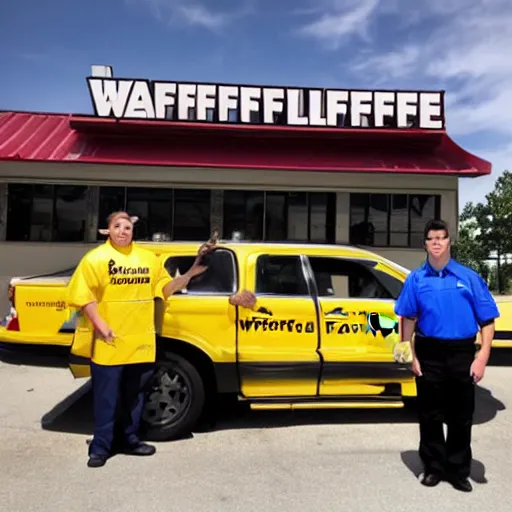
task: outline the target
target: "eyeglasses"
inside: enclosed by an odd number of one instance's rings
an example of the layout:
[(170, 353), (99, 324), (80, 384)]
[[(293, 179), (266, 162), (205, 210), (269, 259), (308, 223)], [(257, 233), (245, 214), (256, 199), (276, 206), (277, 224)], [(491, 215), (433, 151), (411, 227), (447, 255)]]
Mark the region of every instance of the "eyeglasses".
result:
[(442, 236), (444, 237), (437, 236), (439, 237), (428, 237), (427, 236), (426, 241), (437, 241), (439, 242), (443, 240), (446, 240), (450, 237), (446, 236)]

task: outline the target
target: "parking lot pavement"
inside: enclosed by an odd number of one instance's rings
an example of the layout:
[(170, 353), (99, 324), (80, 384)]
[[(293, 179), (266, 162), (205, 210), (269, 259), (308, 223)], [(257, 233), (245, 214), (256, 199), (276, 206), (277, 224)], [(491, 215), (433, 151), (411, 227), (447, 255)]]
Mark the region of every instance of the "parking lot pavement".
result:
[(86, 442), (91, 432), (91, 397), (87, 381), (74, 380), (66, 368), (11, 364), (0, 361), (0, 510), (11, 512), (109, 511), (113, 512), (150, 511), (280, 511), (317, 512), (343, 510), (351, 512), (375, 510), (392, 512), (409, 511), (509, 511), (512, 494), (510, 463), (512, 440), (512, 367), (489, 367), (484, 381), (478, 391), (476, 422), (474, 433), (473, 494), (462, 494), (444, 482), (432, 490), (418, 484), (416, 476), (420, 469), (417, 454), (417, 428), (413, 414), (407, 410), (378, 411), (251, 412), (242, 407), (225, 407), (214, 427), (195, 433), (190, 439), (157, 445), (157, 455), (149, 458), (114, 457), (101, 469), (86, 468)]

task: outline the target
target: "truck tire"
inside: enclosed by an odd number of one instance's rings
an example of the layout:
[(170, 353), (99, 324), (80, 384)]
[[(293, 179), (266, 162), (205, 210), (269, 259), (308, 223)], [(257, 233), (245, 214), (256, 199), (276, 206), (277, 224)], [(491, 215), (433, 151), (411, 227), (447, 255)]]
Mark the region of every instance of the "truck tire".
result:
[(163, 358), (157, 362), (157, 368), (155, 376), (149, 386), (142, 415), (142, 423), (141, 428), (144, 438), (151, 441), (169, 441), (189, 436), (201, 416), (205, 403), (205, 389), (203, 381), (196, 367), (183, 357), (173, 353), (165, 353)]

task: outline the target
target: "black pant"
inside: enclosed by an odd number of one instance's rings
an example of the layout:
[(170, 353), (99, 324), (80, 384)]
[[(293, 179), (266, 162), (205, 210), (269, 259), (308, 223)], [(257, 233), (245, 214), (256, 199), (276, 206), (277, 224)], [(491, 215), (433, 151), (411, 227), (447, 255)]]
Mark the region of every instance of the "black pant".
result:
[[(475, 402), (475, 385), (470, 373), (470, 368), (475, 356), (475, 347), (474, 339), (458, 340), (441, 340), (416, 336), (415, 351), (421, 367), (422, 376), (416, 378), (419, 413), (420, 437), (419, 453), (427, 472), (446, 473), (456, 477), (465, 478), (469, 477), (472, 458), (471, 435)], [(444, 436), (443, 423), (447, 424), (447, 437)]]
[(126, 448), (139, 444), (138, 432), (144, 403), (144, 388), (153, 374), (154, 364), (134, 364), (111, 366), (107, 366), (91, 363), (91, 371), (93, 398), (94, 430), (93, 439), (89, 447), (89, 454), (110, 456), (113, 452), (114, 436), (119, 432), (121, 438), (118, 444)]

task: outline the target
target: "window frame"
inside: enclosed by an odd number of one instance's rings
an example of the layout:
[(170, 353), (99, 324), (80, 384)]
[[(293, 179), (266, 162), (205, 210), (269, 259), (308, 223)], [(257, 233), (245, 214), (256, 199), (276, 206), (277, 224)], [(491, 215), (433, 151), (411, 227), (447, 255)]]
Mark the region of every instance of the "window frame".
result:
[[(369, 207), (372, 196), (384, 196), (387, 204), (386, 217), (386, 245), (379, 244), (367, 245), (371, 247), (397, 249), (407, 248), (408, 249), (422, 249), (411, 245), (412, 235), (420, 233), (417, 231), (412, 231), (411, 214), (411, 204), (413, 196), (428, 196), (434, 198), (434, 218), (440, 220), (442, 194), (437, 194), (416, 192), (418, 193), (402, 193), (398, 192), (394, 193), (368, 192), (350, 192), (349, 196), (349, 237), (350, 243), (355, 243), (350, 236), (350, 232), (353, 225), (353, 219), (352, 198), (355, 196), (367, 196), (368, 200), (364, 212), (364, 222), (368, 224), (369, 214)], [(397, 231), (391, 229), (391, 224), (393, 196), (407, 196), (407, 231)], [(392, 234), (407, 234), (407, 244), (405, 245), (390, 243)], [(384, 233), (382, 230), (377, 233)]]
[[(359, 258), (325, 255), (307, 255), (305, 258), (305, 263), (309, 270), (311, 280), (314, 287), (314, 295), (319, 299), (346, 300), (360, 300), (367, 301), (371, 300), (386, 301), (396, 301), (399, 295), (395, 296), (389, 288), (378, 276), (375, 272), (383, 273), (393, 279), (400, 280), (383, 270), (376, 268), (379, 263), (378, 261), (367, 258)], [(354, 263), (363, 267), (367, 267), (367, 271), (375, 278), (378, 284), (391, 296), (387, 298), (349, 297), (351, 296), (343, 297), (329, 296), (319, 295), (318, 289), (318, 285), (314, 270), (310, 260), (312, 259), (328, 259), (337, 260), (343, 262), (347, 262)]]
[[(337, 198), (336, 193), (331, 191), (315, 192), (299, 190), (293, 191), (277, 190), (255, 189), (243, 189), (237, 188), (226, 192), (230, 193), (234, 192), (243, 194), (250, 193), (262, 194), (262, 200), (261, 239), (250, 239), (256, 242), (284, 243), (327, 244), (334, 244), (336, 236), (336, 220)], [(289, 238), (288, 226), (290, 198), (290, 193), (298, 193), (305, 194), (305, 206), (307, 218), (306, 238), (298, 238), (300, 239)], [(283, 240), (279, 240), (269, 239), (267, 235), (268, 231), (268, 197), (273, 195), (284, 197), (284, 205), (285, 213), (283, 222), (285, 227), (286, 235)], [(325, 200), (322, 204), (325, 209), (325, 239), (317, 239), (313, 237), (312, 228), (312, 216), (315, 199), (320, 197), (325, 194)], [(225, 192), (222, 206), (223, 216), (222, 231), (227, 238), (231, 237), (231, 231), (237, 231), (227, 229), (226, 222), (226, 199), (227, 195)], [(244, 232), (244, 229), (237, 230)]]
[[(254, 293), (256, 297), (267, 298), (284, 298), (288, 299), (293, 298), (313, 298), (315, 295), (315, 291), (312, 285), (311, 276), (305, 260), (305, 256), (301, 254), (262, 253), (257, 256), (254, 267)], [(260, 292), (257, 290), (258, 278), (258, 267), (260, 259), (264, 257), (289, 258), (294, 258), (298, 259), (301, 271), (306, 285), (307, 293), (305, 294), (296, 294), (292, 295), (286, 294), (277, 294)]]
[[(232, 290), (228, 292), (214, 291), (199, 291), (195, 290), (191, 291), (187, 288), (186, 294), (183, 290), (178, 291), (172, 296), (195, 297), (229, 297), (236, 293), (238, 290), (240, 279), (238, 260), (235, 253), (231, 250), (220, 246), (215, 252), (220, 251), (227, 253), (231, 258), (233, 266), (233, 283)], [(193, 263), (198, 254), (171, 254), (166, 255), (163, 265), (168, 274), (171, 275), (167, 267), (168, 262), (173, 258), (191, 258)]]
[[(212, 199), (212, 188), (194, 187), (172, 187), (172, 223), (171, 236), (173, 241), (186, 242), (194, 241), (200, 239), (207, 239), (211, 233), (211, 221)], [(182, 204), (190, 204), (190, 202), (187, 203), (184, 199), (185, 193), (194, 193), (196, 192), (204, 192), (205, 199), (207, 197), (207, 216), (205, 224), (207, 227), (202, 235), (191, 237), (185, 237), (177, 238), (176, 233), (178, 230), (183, 228), (179, 226), (176, 219), (180, 216), (177, 212), (180, 208), (177, 208), (177, 203)], [(197, 229), (193, 227), (192, 229)]]
[[(65, 244), (78, 244), (86, 242), (88, 237), (87, 230), (88, 217), (89, 213), (88, 208), (88, 198), (90, 191), (91, 185), (73, 183), (69, 184), (65, 183), (44, 182), (40, 183), (10, 182), (7, 185), (6, 214), (5, 241), (15, 243), (25, 243), (48, 244), (52, 243)], [(57, 235), (59, 231), (58, 222), (59, 217), (58, 212), (59, 187), (74, 187), (82, 190), (84, 203), (84, 225), (82, 238), (79, 237), (75, 240), (62, 240)], [(9, 226), (11, 214), (10, 207), (11, 196), (9, 188), (10, 185), (14, 186), (24, 186), (30, 190), (29, 207), (30, 224), (27, 239), (12, 239), (9, 235)], [(32, 239), (31, 235), (33, 226), (38, 224), (33, 224), (32, 220), (34, 213), (34, 202), (36, 198), (35, 187), (44, 186), (50, 187), (51, 194), (50, 195), (51, 205), (50, 222), (46, 225), (42, 225), (49, 228), (50, 236), (48, 240)]]
[[(212, 196), (213, 188), (195, 187), (172, 187), (162, 186), (156, 187), (128, 185), (124, 186), (112, 185), (100, 185), (98, 194), (101, 202), (102, 191), (115, 188), (123, 190), (123, 195), (122, 204), (118, 205), (120, 210), (127, 210), (129, 201), (134, 201), (133, 197), (130, 197), (130, 191), (134, 190), (147, 192), (153, 190), (169, 192), (170, 211), (169, 212), (169, 232), (167, 234), (172, 241), (188, 242), (200, 239), (200, 237), (186, 238), (176, 238), (177, 225), (176, 220), (178, 216), (176, 207), (177, 201), (181, 202), (181, 196), (183, 191), (189, 192), (194, 191), (205, 191), (205, 196), (208, 195), (208, 219), (207, 228), (202, 238), (205, 239), (210, 235), (211, 223)], [(146, 238), (138, 236), (134, 237), (134, 241), (150, 241), (155, 232), (151, 232)], [(96, 234), (96, 241), (104, 241), (106, 237), (100, 234)], [(152, 215), (150, 209), (148, 213), (147, 225), (151, 225)], [(147, 199), (142, 199), (138, 198), (138, 201), (150, 203), (152, 198), (149, 195)], [(101, 222), (105, 221), (100, 214), (101, 210), (100, 205), (97, 212)], [(139, 215), (141, 223), (145, 220)], [(137, 233), (137, 225), (134, 232)], [(131, 214), (135, 212), (130, 211)]]

